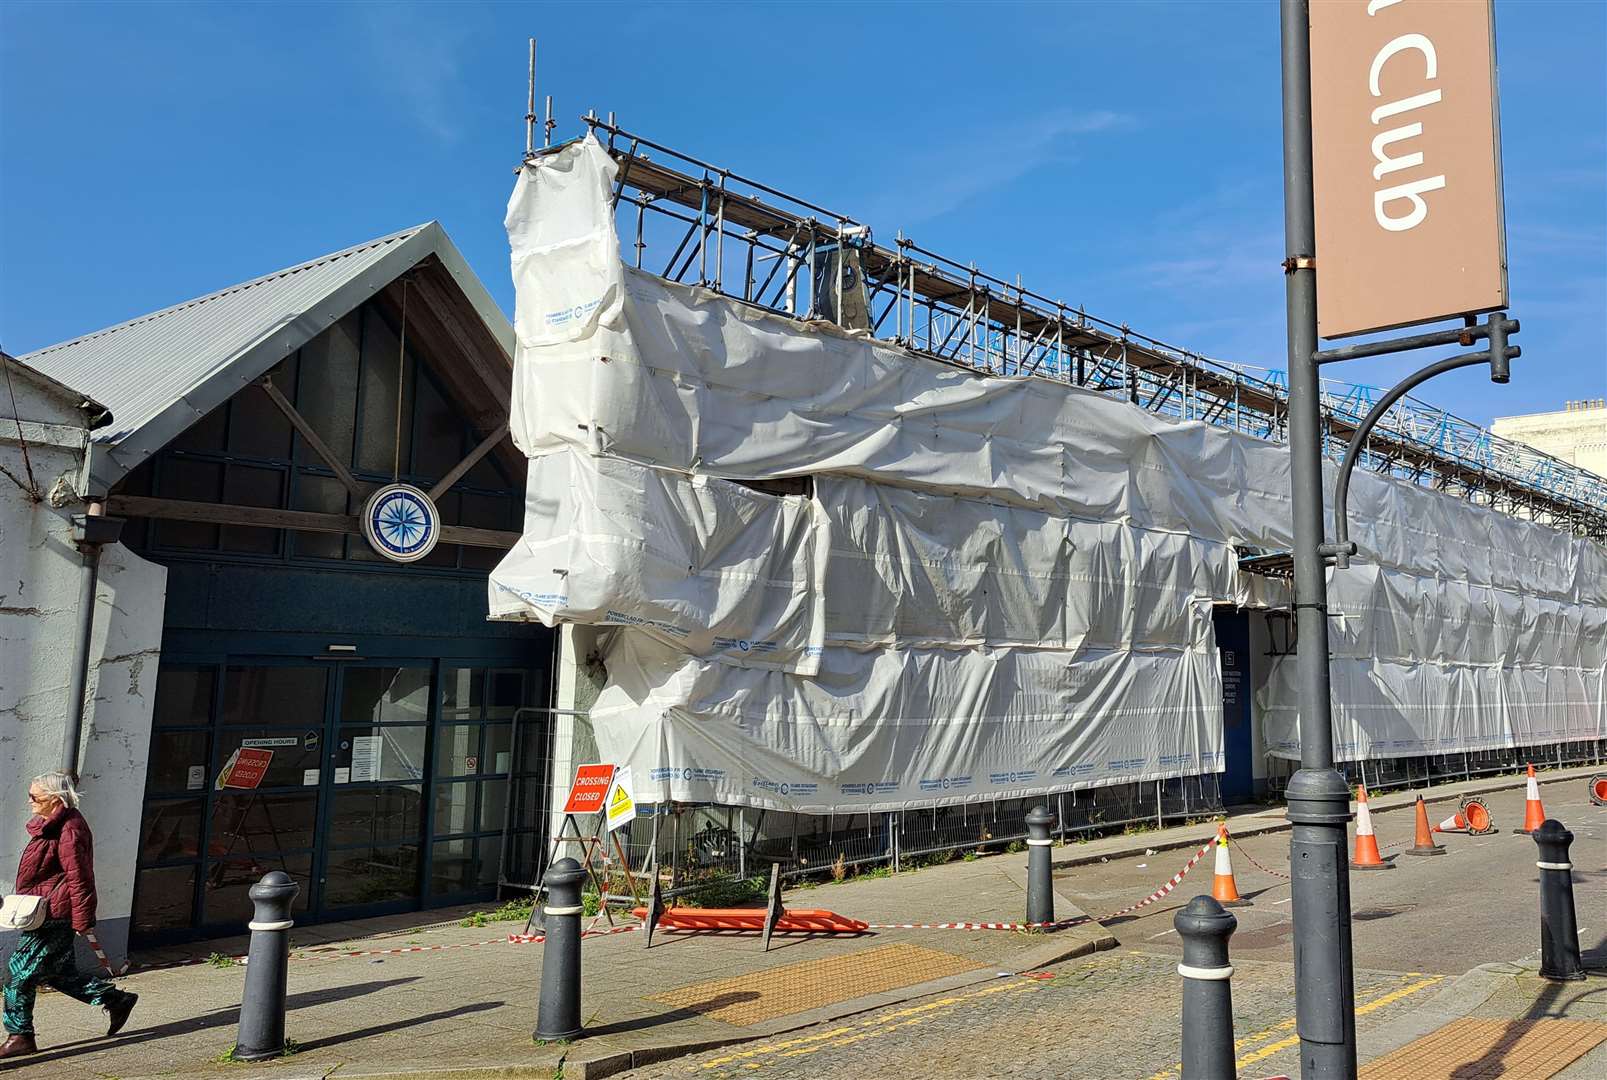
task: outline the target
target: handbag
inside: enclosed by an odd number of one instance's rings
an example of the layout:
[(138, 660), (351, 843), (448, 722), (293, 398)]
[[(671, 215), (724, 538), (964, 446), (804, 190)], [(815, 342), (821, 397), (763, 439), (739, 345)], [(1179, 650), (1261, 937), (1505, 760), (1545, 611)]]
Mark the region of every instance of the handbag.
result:
[(11, 894), (4, 897), (0, 904), (0, 930), (32, 931), (43, 925), (48, 915), (48, 908), (45, 898), (40, 896)]

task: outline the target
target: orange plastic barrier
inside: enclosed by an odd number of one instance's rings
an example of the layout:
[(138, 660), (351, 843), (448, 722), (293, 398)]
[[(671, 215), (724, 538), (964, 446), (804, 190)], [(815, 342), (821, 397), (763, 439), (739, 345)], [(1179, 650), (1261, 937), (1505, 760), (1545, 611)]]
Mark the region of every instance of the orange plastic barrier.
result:
[[(689, 908), (671, 907), (663, 910), (657, 922), (659, 929), (697, 931), (742, 930), (762, 932), (765, 928), (766, 910), (761, 908)], [(786, 909), (775, 925), (775, 932), (858, 933), (868, 930), (868, 924), (824, 909)], [(644, 922), (647, 918), (647, 907), (633, 909), (633, 914)]]

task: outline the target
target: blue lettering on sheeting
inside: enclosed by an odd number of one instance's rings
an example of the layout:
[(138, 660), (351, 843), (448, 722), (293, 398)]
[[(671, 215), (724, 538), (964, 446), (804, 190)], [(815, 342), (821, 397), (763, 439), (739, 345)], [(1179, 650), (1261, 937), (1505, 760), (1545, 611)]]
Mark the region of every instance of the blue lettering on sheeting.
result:
[(919, 781), (920, 791), (944, 791), (962, 789), (970, 786), (972, 782), (972, 776), (966, 776), (931, 778), (926, 778)]
[(991, 773), (989, 777), (990, 784), (999, 785), (1019, 784), (1031, 781), (1036, 775), (1036, 770), (1018, 770), (1016, 771)]
[(845, 784), (839, 785), (840, 792), (845, 795), (858, 795), (863, 796), (884, 794), (896, 791), (901, 787), (901, 782), (897, 780), (889, 781)]
[(1142, 767), (1147, 759), (1141, 758), (1106, 761), (1106, 769), (1114, 771), (1131, 771)]

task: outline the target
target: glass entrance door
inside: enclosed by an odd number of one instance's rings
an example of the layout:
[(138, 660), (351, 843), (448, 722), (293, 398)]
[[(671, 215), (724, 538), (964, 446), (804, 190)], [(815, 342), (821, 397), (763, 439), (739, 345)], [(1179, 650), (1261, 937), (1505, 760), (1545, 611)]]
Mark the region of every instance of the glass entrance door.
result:
[[(163, 657), (157, 684), (131, 931), (144, 944), (239, 930), (253, 915), (247, 891), (269, 870), (284, 871), (301, 886), (293, 910), (298, 923), (354, 918), (491, 898), (507, 848), (516, 853), (541, 850), (546, 822), (544, 724), (515, 741), (513, 714), (547, 690), (542, 672), (482, 661), (418, 658), (329, 660), (173, 651)], [(510, 820), (510, 780), (516, 776), (525, 790)]]
[(421, 854), (424, 837), (424, 790), (432, 710), (431, 669), (428, 664), (351, 664), (339, 664), (329, 728), (329, 747), (320, 779), (325, 809), (319, 865), (319, 918), (356, 917), (417, 908), (421, 894)]

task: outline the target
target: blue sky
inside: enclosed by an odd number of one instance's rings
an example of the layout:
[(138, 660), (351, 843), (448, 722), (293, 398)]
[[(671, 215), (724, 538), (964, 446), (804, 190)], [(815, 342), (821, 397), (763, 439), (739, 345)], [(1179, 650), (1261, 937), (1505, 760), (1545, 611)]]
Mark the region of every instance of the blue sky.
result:
[[(404, 5), (38, 4), (0, 4), (0, 346), (20, 353), (431, 218), (440, 219), (505, 310), (513, 306), (501, 217), (522, 143), (527, 36), (540, 38), (539, 89), (555, 97), (565, 137), (586, 108), (617, 112), (622, 126), (867, 221), (886, 239), (899, 228), (925, 246), (1205, 355), (1265, 367), (1284, 366), (1277, 9), (1271, 2), (982, 5), (775, 4)], [(1510, 0), (1497, 5), (1512, 310), (1525, 324), (1513, 384), (1494, 388), (1479, 369), (1437, 379), (1419, 395), (1474, 419), (1561, 407), (1563, 400), (1607, 394), (1607, 4)], [(1346, 365), (1334, 373), (1355, 382), (1390, 382), (1417, 361), (1396, 359)]]

